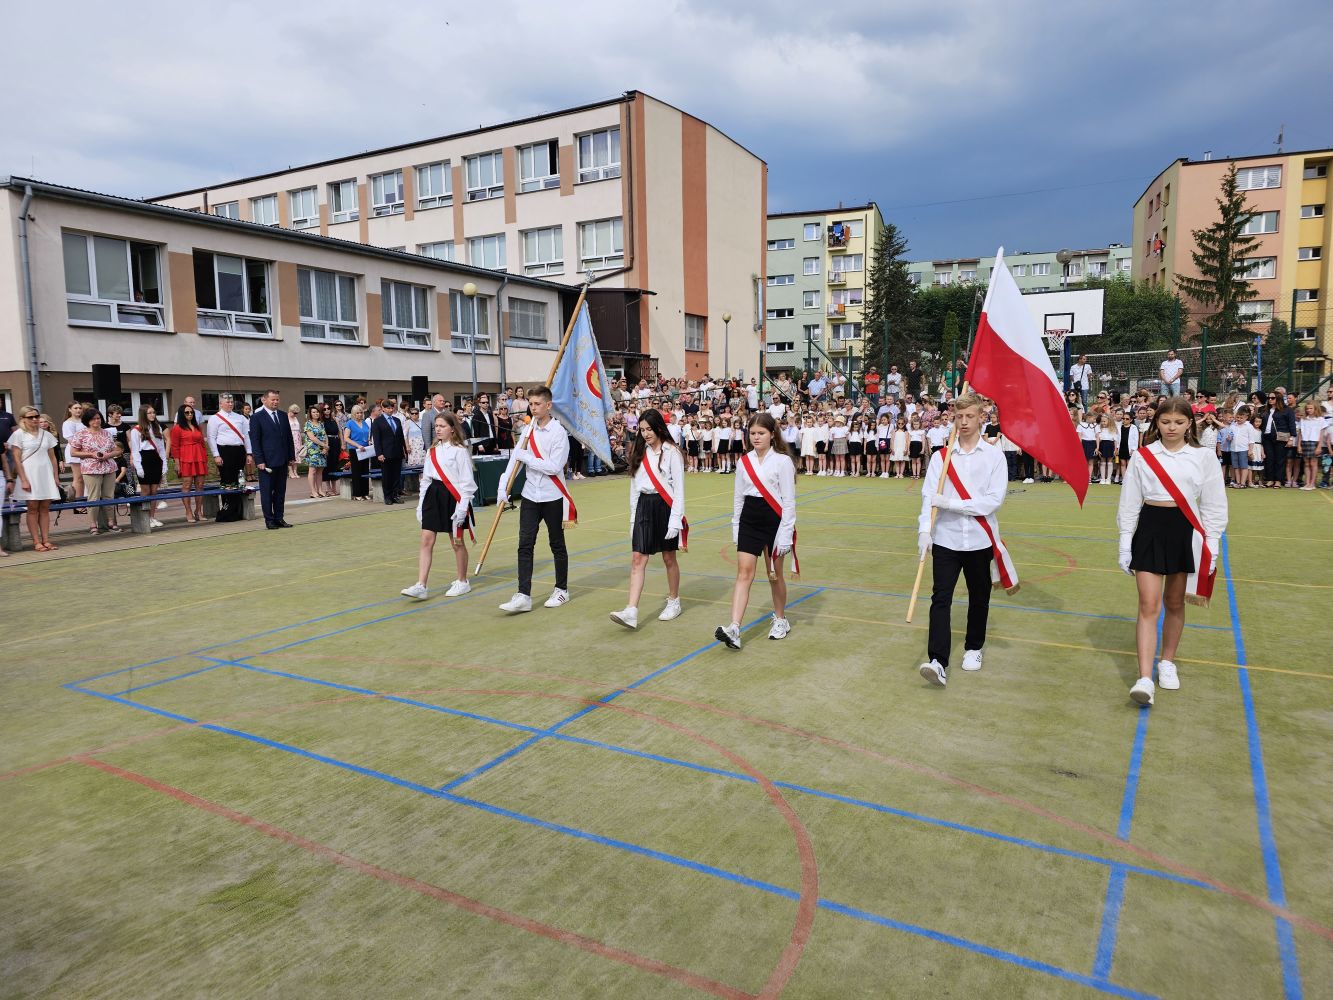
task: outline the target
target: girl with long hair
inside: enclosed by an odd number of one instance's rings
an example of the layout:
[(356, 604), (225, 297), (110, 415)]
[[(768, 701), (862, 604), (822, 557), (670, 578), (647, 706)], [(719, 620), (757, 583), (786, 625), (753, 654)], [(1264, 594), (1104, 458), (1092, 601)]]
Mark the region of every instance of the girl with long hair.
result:
[(1112, 460), (1114, 457), (1116, 441), (1118, 434), (1108, 413), (1102, 410), (1096, 418), (1097, 456), (1100, 469), (1100, 481), (1102, 485), (1110, 485)]
[(421, 476), (417, 516), (421, 528), (418, 582), (400, 592), (404, 596), (423, 601), (428, 597), (428, 582), (436, 539), (440, 532), (448, 533), (454, 553), (457, 576), (446, 592), (446, 597), (458, 597), (471, 591), (468, 576), (468, 553), (462, 532), (475, 524), (470, 503), (477, 489), (473, 471), (472, 458), (460, 420), (452, 411), (444, 411), (435, 417), (433, 443), (424, 460)]
[(668, 596), (665, 607), (658, 617), (660, 621), (670, 621), (680, 616), (682, 609), (679, 596), (680, 574), (677, 552), (686, 542), (688, 531), (685, 512), (684, 458), (680, 449), (672, 440), (667, 423), (657, 409), (648, 409), (641, 417), (629, 451), (631, 547), (632, 553), (628, 601), (625, 609), (610, 613), (611, 620), (631, 630), (638, 628), (638, 607), (645, 583), (647, 567), (652, 555), (661, 554), (667, 578)]
[(84, 405), (76, 400), (68, 404), (64, 420), (61, 426), (61, 437), (65, 440), (64, 455), (64, 465), (70, 469), (73, 477), (73, 489), (75, 497), (83, 497), (85, 493), (81, 467), (81, 458), (72, 454), (71, 442), (74, 436), (84, 429), (82, 418)]
[[(164, 479), (170, 452), (154, 407), (150, 405), (144, 405), (139, 408), (136, 425), (130, 430), (130, 456), (138, 479), (140, 494), (151, 497), (157, 493)], [(162, 527), (162, 523), (150, 514), (150, 525), (153, 529)], [(163, 501), (147, 506), (151, 512), (155, 506), (160, 509), (166, 506)]]

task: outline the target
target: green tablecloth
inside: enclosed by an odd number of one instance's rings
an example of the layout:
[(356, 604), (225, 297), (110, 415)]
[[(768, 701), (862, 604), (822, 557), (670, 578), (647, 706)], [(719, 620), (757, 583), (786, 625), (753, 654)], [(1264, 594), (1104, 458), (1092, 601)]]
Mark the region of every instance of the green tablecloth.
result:
[[(474, 472), (478, 489), (473, 501), (474, 506), (494, 505), (500, 484), (500, 478), (507, 466), (507, 459), (496, 456), (476, 456), (474, 460)], [(524, 480), (525, 467), (520, 467), (510, 496), (517, 496), (521, 491)]]

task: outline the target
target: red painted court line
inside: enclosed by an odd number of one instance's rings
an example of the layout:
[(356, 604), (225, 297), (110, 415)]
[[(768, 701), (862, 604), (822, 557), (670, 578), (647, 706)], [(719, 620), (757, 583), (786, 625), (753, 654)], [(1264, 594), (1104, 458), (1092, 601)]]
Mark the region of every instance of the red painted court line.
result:
[(644, 970), (727, 1000), (757, 1000), (756, 996), (677, 967), (607, 945), (601, 942), (524, 916), (500, 909), (432, 884), (366, 862), (276, 826), (144, 775), (96, 759), (78, 758), (78, 762), (172, 798), (192, 807), (254, 830), (347, 869), (417, 893), (474, 914), (628, 966)]

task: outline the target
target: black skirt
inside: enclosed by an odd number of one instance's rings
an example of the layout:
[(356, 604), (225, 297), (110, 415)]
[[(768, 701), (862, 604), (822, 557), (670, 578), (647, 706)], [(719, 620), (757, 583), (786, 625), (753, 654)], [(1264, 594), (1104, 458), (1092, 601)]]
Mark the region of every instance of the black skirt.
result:
[(1194, 572), (1195, 564), (1192, 546), (1193, 529), (1183, 512), (1178, 507), (1160, 507), (1145, 504), (1141, 509), (1137, 526), (1131, 544), (1130, 569), (1162, 575)]
[[(453, 517), (458, 503), (445, 485), (438, 480), (431, 480), (422, 507), (421, 528), (426, 531), (449, 534), (453, 531)], [(476, 523), (470, 506), (463, 526), (472, 527)]]
[(1085, 459), (1091, 460), (1095, 457), (1096, 442), (1094, 441), (1085, 439), (1081, 441), (1082, 446)]
[(909, 458), (913, 459), (917, 459), (921, 457), (923, 450), (923, 442), (919, 441), (911, 441), (909, 444)]
[(1114, 457), (1115, 446), (1114, 442), (1107, 440), (1101, 440), (1098, 444), (1100, 458), (1104, 460), (1109, 460)]
[(161, 484), (163, 477), (163, 462), (159, 453), (154, 449), (141, 452), (140, 457), (143, 473), (139, 478), (139, 482), (143, 485), (157, 486)]
[(698, 457), (700, 453), (700, 442), (696, 439), (688, 442), (687, 447), (688, 455), (691, 457)]
[(731, 442), (730, 451), (731, 454), (744, 454), (746, 450), (745, 441), (738, 437)]
[(781, 523), (780, 515), (773, 511), (765, 499), (747, 495), (744, 499), (738, 530), (737, 551), (757, 556), (761, 555), (766, 549), (771, 550)]
[(678, 539), (665, 540), (665, 536), (668, 529), (671, 509), (656, 492), (648, 494), (640, 493), (636, 508), (631, 540), (633, 552), (650, 555), (662, 552), (676, 552), (679, 547)]
[(853, 456), (859, 456), (863, 454), (864, 446), (862, 442), (852, 442), (848, 441), (848, 453)]

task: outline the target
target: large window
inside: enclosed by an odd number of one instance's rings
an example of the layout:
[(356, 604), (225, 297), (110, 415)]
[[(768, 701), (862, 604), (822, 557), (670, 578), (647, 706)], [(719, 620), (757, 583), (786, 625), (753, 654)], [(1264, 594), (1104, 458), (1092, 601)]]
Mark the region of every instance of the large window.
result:
[(1016, 264), (1011, 267), (1011, 272), (1014, 277), (1026, 277), (1028, 274), (1028, 264)]
[(328, 196), (330, 211), (330, 222), (335, 223), (340, 223), (358, 220), (359, 214), (358, 209), (357, 186), (355, 179), (349, 179), (329, 183)]
[(503, 171), (503, 154), (498, 151), (465, 158), (465, 169), (468, 201), (476, 201), (502, 196), (504, 188)]
[(864, 253), (851, 254), (839, 255), (834, 264), (835, 268), (841, 272), (859, 272), (864, 270)]
[(522, 235), (524, 273), (530, 275), (551, 275), (562, 274), (564, 270), (563, 257), (563, 243), (562, 226), (551, 227), (524, 231)]
[(832, 337), (833, 341), (850, 341), (862, 339), (862, 324), (858, 322), (851, 323), (837, 324), (833, 326)]
[(164, 313), (162, 303), (158, 246), (108, 237), (66, 232), (62, 234), (68, 318), (75, 323), (142, 328), (164, 328)]
[(295, 190), (289, 192), (289, 203), (291, 227), (295, 229), (316, 228), (319, 224), (319, 218), (316, 188), (312, 186)]
[(1279, 211), (1269, 211), (1251, 214), (1241, 230), (1242, 234), (1247, 235), (1274, 233), (1278, 231)]
[(804, 340), (812, 342), (822, 342), (822, 324), (808, 324), (803, 326), (804, 336)]
[(1249, 190), (1273, 188), (1281, 187), (1281, 166), (1262, 166), (1237, 170), (1237, 185), (1239, 190)]
[(239, 201), (230, 201), (217, 204), (213, 210), (214, 214), (219, 217), (235, 220), (240, 220)]
[(771, 239), (767, 241), (767, 250), (772, 251), (777, 251), (790, 249), (794, 249), (795, 241), (793, 238), (782, 238), (778, 239)]
[(193, 257), (198, 330), (202, 334), (217, 334), (267, 338), (272, 336), (271, 313), (268, 292), (268, 262), (198, 250), (194, 250)]
[(527, 342), (544, 343), (548, 342), (547, 325), (547, 306), (545, 302), (511, 297), (508, 301), (509, 329), (509, 339)]
[(1298, 248), (1298, 260), (1306, 261), (1309, 260), (1318, 260), (1322, 259), (1322, 246), (1308, 246)]
[(772, 320), (790, 318), (794, 316), (794, 308), (787, 307), (785, 308), (772, 308), (766, 310), (766, 319)]
[(401, 169), (370, 176), (372, 215), (378, 217), (404, 213), (405, 201), (403, 175)]
[(431, 344), (429, 302), (430, 290), (422, 286), (386, 280), (381, 285), (381, 298), (383, 329), (383, 342), (386, 347), (430, 348)]
[(452, 205), (452, 172), (449, 160), (416, 167), (416, 209), (421, 210)]
[(579, 224), (581, 270), (600, 270), (623, 266), (624, 259), (623, 236), (623, 218), (616, 218)]
[(767, 353), (783, 353), (795, 350), (795, 342), (767, 342), (766, 347)]
[(616, 127), (578, 136), (576, 140), (577, 146), (577, 178), (580, 183), (619, 177), (621, 172), (621, 160), (620, 129)]
[(250, 199), (251, 215), (251, 220), (255, 223), (263, 225), (275, 226), (279, 224), (279, 217), (277, 195), (267, 195)]
[(469, 254), (469, 263), (473, 266), (486, 268), (494, 270), (506, 270), (506, 250), (504, 233), (472, 238), (468, 240)]
[(816, 257), (803, 258), (803, 275), (816, 275), (820, 274), (821, 266), (820, 258)]
[(520, 179), (519, 192), (529, 192), (559, 187), (559, 160), (558, 145), (556, 141), (552, 140), (518, 147)]
[(1272, 320), (1274, 304), (1273, 300), (1253, 300), (1238, 303), (1240, 320), (1244, 323), (1268, 322)]
[(767, 278), (767, 285), (771, 287), (776, 286), (795, 285), (795, 274), (779, 274), (777, 275), (769, 275)]
[(418, 245), (418, 254), (440, 260), (444, 260), (457, 263), (456, 248), (453, 241), (442, 241)]
[(298, 293), (300, 317), (300, 334), (302, 340), (358, 343), (360, 339), (356, 298), (356, 279), (350, 275), (306, 268), (298, 268)]
[(806, 223), (803, 227), (803, 241), (819, 241), (822, 237), (820, 223)]
[(451, 349), (456, 352), (471, 352), (475, 343), (475, 350), (484, 352), (489, 349), (489, 299), (479, 295), (469, 298), (460, 291), (450, 291)]
[(1275, 277), (1276, 263), (1276, 257), (1263, 257), (1246, 259), (1237, 262), (1236, 267), (1238, 276), (1248, 279), (1271, 278)]
[(685, 350), (690, 351), (704, 351), (706, 347), (706, 317), (686, 314), (685, 319)]
[(820, 308), (821, 302), (820, 290), (807, 290), (802, 292), (802, 307), (805, 309), (816, 309)]
[(1040, 262), (1031, 264), (1031, 272), (1033, 276), (1048, 276), (1051, 272), (1051, 265), (1047, 262)]
[(1301, 205), (1301, 219), (1323, 218), (1324, 214), (1324, 205), (1320, 204)]

